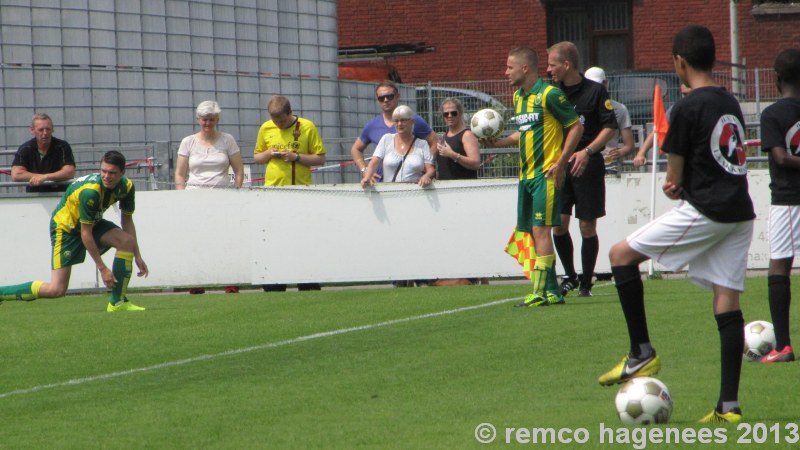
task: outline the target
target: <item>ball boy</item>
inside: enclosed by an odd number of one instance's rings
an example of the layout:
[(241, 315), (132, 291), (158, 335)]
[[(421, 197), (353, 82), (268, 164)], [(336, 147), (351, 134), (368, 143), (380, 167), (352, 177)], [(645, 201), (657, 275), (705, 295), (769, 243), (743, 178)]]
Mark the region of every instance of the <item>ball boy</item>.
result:
[(740, 294), (744, 288), (747, 256), (752, 237), (754, 210), (748, 191), (744, 147), (744, 120), (739, 104), (733, 96), (714, 82), (711, 73), (715, 59), (715, 43), (711, 32), (703, 26), (691, 25), (677, 33), (673, 40), (673, 59), (676, 73), (693, 92), (673, 106), (672, 121), (664, 142), (664, 151), (669, 154), (666, 177), (662, 190), (668, 198), (681, 201), (676, 207), (613, 246), (610, 252), (610, 261), (631, 343), (630, 351), (616, 367), (599, 377), (600, 385), (611, 385), (624, 382), (633, 377), (653, 375), (660, 370), (660, 360), (649, 339), (644, 304), (644, 289), (638, 265), (652, 258), (675, 272), (688, 265), (688, 276), (695, 284), (713, 291), (713, 309), (720, 337), (721, 353), (721, 382), (718, 402), (714, 410), (700, 420), (704, 423), (739, 422), (743, 417), (737, 401), (744, 343), (743, 329), (744, 321), (739, 303)]

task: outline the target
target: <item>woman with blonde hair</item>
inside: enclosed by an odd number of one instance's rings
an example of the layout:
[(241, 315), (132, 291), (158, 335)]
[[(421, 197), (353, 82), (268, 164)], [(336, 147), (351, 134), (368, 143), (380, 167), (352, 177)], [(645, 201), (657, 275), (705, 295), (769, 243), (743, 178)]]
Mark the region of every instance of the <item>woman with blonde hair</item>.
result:
[(437, 161), (438, 173), (437, 178), (441, 180), (472, 179), (477, 179), (481, 162), (479, 144), (478, 139), (465, 124), (463, 106), (457, 98), (451, 97), (443, 101), (440, 108), (444, 121), (448, 128), (441, 141), (438, 145), (438, 154)]

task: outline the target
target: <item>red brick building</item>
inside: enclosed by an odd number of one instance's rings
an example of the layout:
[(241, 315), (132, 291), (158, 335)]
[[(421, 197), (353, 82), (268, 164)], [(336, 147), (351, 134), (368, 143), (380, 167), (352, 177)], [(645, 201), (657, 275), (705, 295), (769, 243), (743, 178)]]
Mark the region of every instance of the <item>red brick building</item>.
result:
[[(339, 49), (374, 49), (396, 68), (404, 82), (485, 80), (504, 78), (506, 51), (515, 46), (531, 46), (540, 53), (540, 71), (544, 72), (547, 46), (562, 39), (579, 43), (585, 66), (600, 65), (611, 71), (648, 70), (672, 70), (671, 41), (673, 34), (687, 24), (696, 23), (709, 27), (716, 37), (718, 61), (731, 62), (731, 0), (686, 0), (679, 2), (655, 0), (500, 0), (493, 2), (464, 1), (456, 3), (421, 0), (408, 0), (392, 2), (365, 2), (361, 0), (339, 0), (337, 4)], [(771, 67), (775, 55), (782, 48), (800, 45), (800, 7), (789, 5), (774, 6), (754, 5), (752, 0), (737, 0), (740, 62), (749, 67)]]

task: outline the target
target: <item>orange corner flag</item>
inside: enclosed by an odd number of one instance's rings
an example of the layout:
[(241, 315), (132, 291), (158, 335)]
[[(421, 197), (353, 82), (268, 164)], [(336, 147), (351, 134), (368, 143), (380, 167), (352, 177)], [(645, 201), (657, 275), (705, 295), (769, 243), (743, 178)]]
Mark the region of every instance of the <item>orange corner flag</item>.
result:
[(661, 148), (669, 126), (666, 115), (660, 85), (656, 83), (654, 91), (654, 96), (653, 100), (654, 104), (653, 108), (654, 126), (654, 131), (658, 141), (659, 150)]
[(509, 239), (505, 251), (521, 265), (523, 270), (523, 274), (527, 279), (531, 280), (531, 273), (534, 269), (536, 254), (533, 239), (530, 233), (520, 232), (515, 228)]

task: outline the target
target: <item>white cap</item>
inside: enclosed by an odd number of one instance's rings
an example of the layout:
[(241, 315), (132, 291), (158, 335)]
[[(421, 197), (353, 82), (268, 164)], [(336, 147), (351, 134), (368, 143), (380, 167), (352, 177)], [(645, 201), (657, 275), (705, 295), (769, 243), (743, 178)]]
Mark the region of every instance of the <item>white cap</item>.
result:
[(605, 72), (602, 68), (598, 67), (592, 67), (588, 69), (584, 73), (585, 78), (586, 78), (601, 84), (606, 80), (606, 76)]

